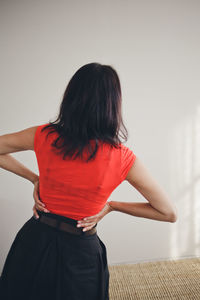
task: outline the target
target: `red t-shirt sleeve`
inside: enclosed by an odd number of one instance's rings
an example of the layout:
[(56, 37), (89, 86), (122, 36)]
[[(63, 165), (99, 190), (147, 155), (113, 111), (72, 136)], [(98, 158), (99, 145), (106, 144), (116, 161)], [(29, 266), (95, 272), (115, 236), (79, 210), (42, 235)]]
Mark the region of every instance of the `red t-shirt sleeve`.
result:
[(41, 130), (46, 124), (47, 126), (47, 123), (41, 125), (40, 126), (39, 124), (35, 132), (34, 141), (34, 150), (36, 153), (37, 148), (38, 150), (39, 137)]
[(128, 173), (136, 158), (136, 156), (132, 150), (128, 147), (122, 144), (121, 147), (121, 178), (120, 182), (124, 181)]

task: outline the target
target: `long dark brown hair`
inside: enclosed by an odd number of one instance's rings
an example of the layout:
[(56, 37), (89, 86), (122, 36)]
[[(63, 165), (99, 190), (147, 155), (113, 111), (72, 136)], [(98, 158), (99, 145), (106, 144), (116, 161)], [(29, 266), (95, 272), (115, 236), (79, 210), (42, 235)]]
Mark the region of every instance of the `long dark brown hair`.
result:
[[(48, 134), (55, 131), (60, 135), (52, 142), (51, 146), (57, 149), (60, 149), (59, 154), (63, 154), (63, 160), (67, 155), (72, 159), (76, 159), (76, 157), (81, 156), (86, 145), (90, 155), (86, 162), (95, 158), (100, 142), (107, 143), (116, 148), (119, 147), (122, 142), (120, 139), (121, 136), (126, 142), (128, 138), (128, 131), (123, 122), (121, 105), (122, 101), (121, 87), (118, 75), (114, 68), (109, 65), (103, 65), (99, 63), (89, 63), (78, 69), (69, 82), (65, 90), (58, 115), (55, 121), (49, 123), (42, 128), (42, 132), (48, 128), (52, 129)], [(91, 140), (95, 141), (93, 150), (91, 146)]]

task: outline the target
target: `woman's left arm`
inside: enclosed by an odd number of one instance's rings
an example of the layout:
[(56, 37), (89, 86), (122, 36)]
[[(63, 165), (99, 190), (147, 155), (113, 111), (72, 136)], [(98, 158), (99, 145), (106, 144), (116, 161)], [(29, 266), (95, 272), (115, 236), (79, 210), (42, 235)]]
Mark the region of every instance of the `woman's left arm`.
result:
[(29, 169), (10, 155), (10, 153), (28, 150), (34, 150), (34, 138), (36, 130), (38, 126), (34, 126), (23, 130), (8, 134), (1, 135), (0, 138), (0, 167), (6, 170), (16, 174), (28, 180), (34, 184), (37, 179), (38, 181), (38, 175), (34, 173)]
[(34, 184), (39, 178), (39, 176), (33, 172), (9, 154), (1, 154), (0, 157), (0, 167), (6, 170), (16, 174), (28, 180)]
[(35, 216), (38, 217), (37, 209), (38, 210), (44, 211), (46, 212), (50, 212), (45, 208), (45, 204), (40, 201), (39, 196), (39, 176), (26, 167), (9, 154), (1, 154), (0, 157), (0, 167), (11, 172), (16, 174), (28, 180), (33, 183), (34, 187), (33, 197), (35, 202), (35, 204), (33, 207), (33, 211)]

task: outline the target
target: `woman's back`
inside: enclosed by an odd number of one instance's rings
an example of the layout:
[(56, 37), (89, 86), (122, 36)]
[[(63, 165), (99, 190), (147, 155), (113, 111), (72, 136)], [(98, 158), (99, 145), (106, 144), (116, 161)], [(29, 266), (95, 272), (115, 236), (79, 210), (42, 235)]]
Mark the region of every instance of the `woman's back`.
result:
[(102, 209), (113, 190), (125, 179), (128, 172), (135, 160), (136, 156), (129, 148), (122, 144), (120, 148), (115, 148), (105, 143), (99, 146), (95, 159), (87, 163), (79, 158), (73, 160), (67, 157), (64, 161), (62, 154), (56, 154), (52, 149), (51, 143), (58, 135), (57, 131), (50, 134), (46, 140), (47, 130), (41, 132), (41, 129), (49, 123), (45, 123), (37, 127), (34, 140), (34, 150), (37, 158), (40, 180), (40, 188), (39, 190), (40, 198), (50, 212), (68, 217), (77, 220), (81, 219), (87, 216), (95, 215)]

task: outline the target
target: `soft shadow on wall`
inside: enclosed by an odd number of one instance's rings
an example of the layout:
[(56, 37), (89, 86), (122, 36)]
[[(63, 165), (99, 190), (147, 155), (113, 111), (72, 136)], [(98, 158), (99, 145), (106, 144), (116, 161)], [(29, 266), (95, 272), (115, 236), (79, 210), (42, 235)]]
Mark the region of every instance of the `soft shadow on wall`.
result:
[(186, 116), (178, 122), (171, 132), (169, 138), (168, 144), (170, 168), (170, 184), (171, 194), (175, 203), (176, 203), (178, 211), (178, 218), (177, 222), (173, 224), (174, 226), (170, 227), (171, 231), (170, 238), (171, 248), (171, 257), (196, 257), (200, 256), (200, 104), (191, 115)]

